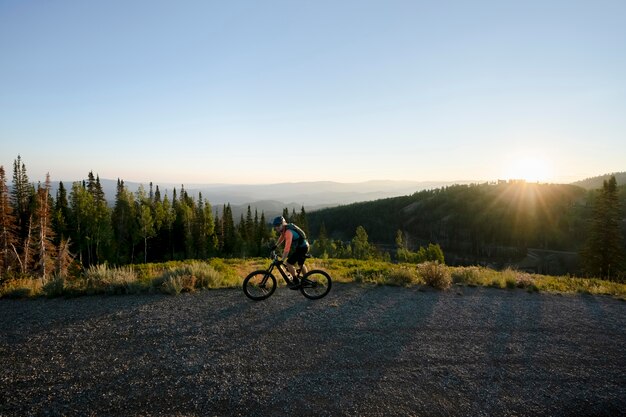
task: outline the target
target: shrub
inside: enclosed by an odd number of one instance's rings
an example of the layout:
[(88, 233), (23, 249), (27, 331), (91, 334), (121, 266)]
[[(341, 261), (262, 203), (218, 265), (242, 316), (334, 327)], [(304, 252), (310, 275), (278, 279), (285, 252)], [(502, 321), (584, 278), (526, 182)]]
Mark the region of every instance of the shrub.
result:
[(403, 286), (409, 286), (413, 284), (417, 281), (416, 275), (411, 271), (405, 268), (391, 270), (385, 282), (390, 285)]
[(43, 293), (48, 297), (58, 297), (64, 295), (65, 283), (65, 278), (60, 275), (55, 275), (43, 285)]
[(355, 282), (360, 283), (371, 284), (384, 285), (385, 281), (385, 277), (383, 271), (375, 269), (364, 269), (356, 268), (352, 270), (348, 274)]
[(480, 282), (481, 273), (480, 268), (476, 266), (469, 267), (457, 267), (452, 270), (451, 275), (452, 279), (454, 283), (472, 284), (476, 284)]
[(191, 262), (191, 263), (175, 267), (171, 267), (164, 271), (162, 275), (152, 280), (152, 285), (169, 294), (178, 294), (181, 292), (191, 292), (198, 288), (218, 288), (224, 285), (224, 281), (223, 274), (219, 272), (209, 264), (202, 262)]
[(418, 272), (426, 284), (437, 289), (447, 289), (452, 285), (451, 273), (447, 267), (435, 261), (421, 263), (417, 265)]
[(42, 283), (40, 279), (26, 278), (16, 278), (5, 281), (0, 289), (0, 297), (13, 298), (27, 298), (40, 295), (42, 290)]
[(160, 288), (164, 293), (173, 295), (177, 295), (183, 292), (191, 292), (195, 290), (196, 278), (191, 275), (171, 275), (161, 284)]
[(93, 266), (88, 269), (85, 274), (85, 279), (88, 292), (114, 294), (135, 292), (138, 285), (137, 275), (131, 267), (118, 267), (110, 268), (105, 264)]

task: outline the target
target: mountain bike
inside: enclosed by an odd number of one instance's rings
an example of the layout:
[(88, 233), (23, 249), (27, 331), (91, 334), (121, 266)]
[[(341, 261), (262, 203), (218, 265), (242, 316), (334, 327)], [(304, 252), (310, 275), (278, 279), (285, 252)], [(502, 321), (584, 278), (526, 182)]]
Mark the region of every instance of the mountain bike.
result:
[(271, 265), (265, 270), (257, 270), (250, 273), (243, 281), (243, 290), (245, 295), (253, 300), (258, 301), (266, 299), (272, 295), (276, 289), (277, 285), (277, 281), (273, 271), (278, 270), (289, 288), (292, 289), (299, 289), (303, 296), (309, 299), (318, 299), (322, 298), (328, 294), (332, 285), (332, 280), (330, 276), (327, 272), (320, 270), (312, 270), (301, 276), (301, 269), (297, 269), (296, 277), (290, 277), (285, 268), (284, 264), (279, 258), (275, 251), (270, 252)]

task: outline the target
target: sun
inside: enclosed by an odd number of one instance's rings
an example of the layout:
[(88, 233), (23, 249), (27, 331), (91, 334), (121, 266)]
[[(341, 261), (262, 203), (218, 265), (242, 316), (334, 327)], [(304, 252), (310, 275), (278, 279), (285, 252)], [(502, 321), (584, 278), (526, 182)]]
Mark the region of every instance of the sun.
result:
[(506, 168), (505, 166), (505, 178), (512, 180), (524, 180), (527, 182), (548, 182), (553, 176), (551, 163), (544, 158), (531, 156), (527, 156), (525, 157), (521, 157), (510, 162)]

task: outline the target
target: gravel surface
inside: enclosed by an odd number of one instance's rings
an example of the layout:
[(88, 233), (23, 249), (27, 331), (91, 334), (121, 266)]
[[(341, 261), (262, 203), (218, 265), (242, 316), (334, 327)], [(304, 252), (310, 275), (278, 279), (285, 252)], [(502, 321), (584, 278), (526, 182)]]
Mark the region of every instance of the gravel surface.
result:
[(354, 284), (335, 285), (327, 298), (313, 302), (288, 289), (279, 289), (268, 301), (249, 301), (240, 290), (215, 290), (183, 295), (97, 296), (72, 299), (0, 300), (0, 416), (42, 415), (267, 416), (311, 415), (320, 416), (515, 416), (626, 415), (626, 302), (599, 296), (563, 296), (481, 288), (456, 288), (446, 292), (409, 288), (361, 286)]

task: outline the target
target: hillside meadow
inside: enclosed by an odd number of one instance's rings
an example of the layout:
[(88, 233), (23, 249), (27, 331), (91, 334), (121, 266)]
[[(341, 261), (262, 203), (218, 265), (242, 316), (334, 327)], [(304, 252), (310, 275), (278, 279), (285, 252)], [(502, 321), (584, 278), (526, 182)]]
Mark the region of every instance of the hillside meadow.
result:
[[(69, 297), (99, 294), (120, 294), (163, 293), (175, 295), (180, 293), (222, 288), (239, 288), (247, 274), (254, 270), (267, 268), (269, 261), (263, 258), (236, 259), (212, 258), (204, 261), (194, 260), (143, 264), (115, 267), (104, 264), (91, 267), (75, 277), (55, 277), (46, 281), (39, 278), (14, 278), (0, 283), (0, 298)], [(307, 263), (310, 269), (322, 269), (328, 272), (336, 283), (354, 283), (366, 285), (419, 287), (426, 289), (448, 290), (465, 286), (480, 286), (507, 289), (521, 289), (531, 292), (606, 295), (626, 301), (626, 284), (592, 278), (532, 274), (511, 269), (499, 271), (483, 267), (454, 267), (432, 262), (417, 264), (338, 259), (314, 259)], [(282, 278), (275, 272), (279, 285), (284, 285)]]

